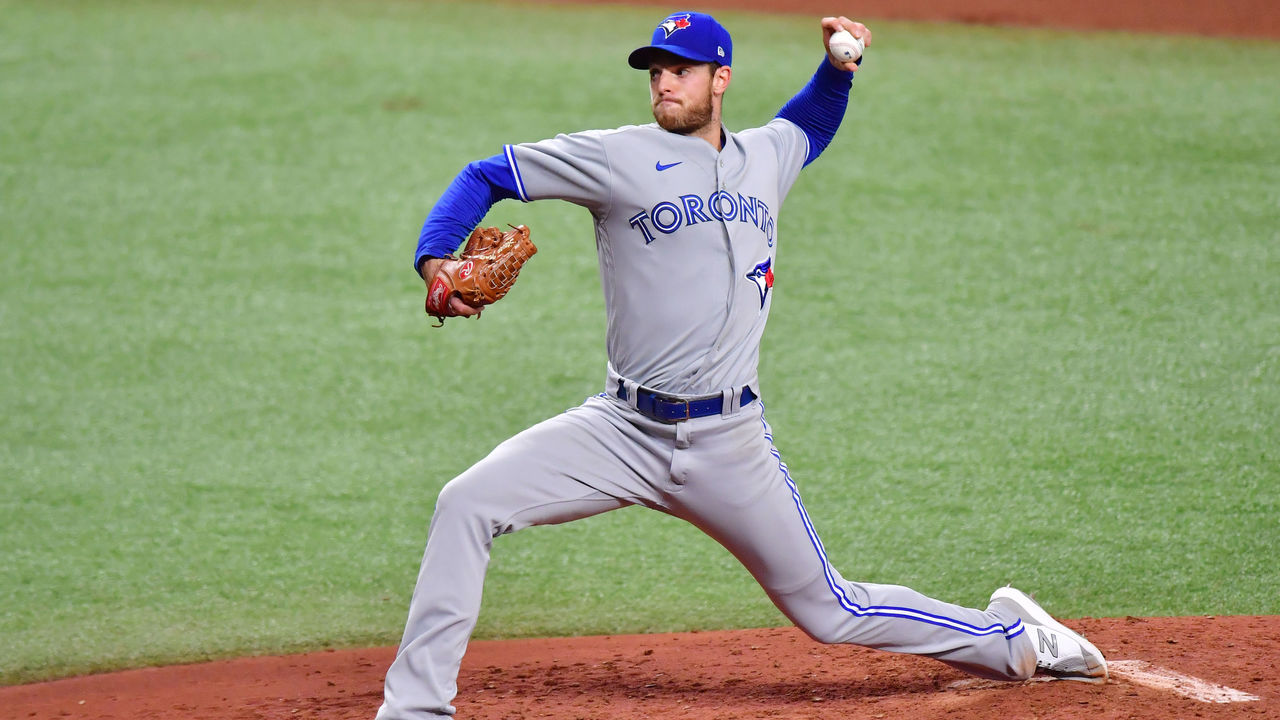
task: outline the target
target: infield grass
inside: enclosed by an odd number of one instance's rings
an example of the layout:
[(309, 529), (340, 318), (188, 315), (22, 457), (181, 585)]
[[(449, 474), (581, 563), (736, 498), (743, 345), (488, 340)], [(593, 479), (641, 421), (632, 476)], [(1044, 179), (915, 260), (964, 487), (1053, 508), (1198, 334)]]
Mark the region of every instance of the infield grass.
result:
[[(438, 488), (506, 437), (597, 392), (604, 377), (603, 312), (588, 213), (565, 203), (499, 204), (489, 221), (529, 223), (541, 250), (507, 300), (478, 320), (429, 329), (410, 259), (423, 215), (460, 167), (509, 143), (646, 120), (645, 81), (621, 60), (664, 10), (406, 2), (0, 2), (0, 542), (0, 682), (230, 655), (397, 642)], [(880, 22), (844, 129), (793, 190), (781, 218), (775, 306), (761, 365), (770, 423), (834, 563), (849, 578), (906, 584), (946, 599), (978, 606), (999, 583), (1016, 582), (1061, 616), (1280, 613), (1280, 137), (1280, 45), (1200, 39), (1192, 58), (1178, 39)], [(659, 514), (631, 509), (561, 527), (527, 531), (496, 542), (479, 637), (764, 626), (786, 622), (731, 556), (691, 528)], [(808, 78), (820, 57), (815, 19), (723, 12), (738, 53), (726, 114), (733, 129), (764, 123)], [(518, 59), (494, 59), (477, 39), (518, 28)]]

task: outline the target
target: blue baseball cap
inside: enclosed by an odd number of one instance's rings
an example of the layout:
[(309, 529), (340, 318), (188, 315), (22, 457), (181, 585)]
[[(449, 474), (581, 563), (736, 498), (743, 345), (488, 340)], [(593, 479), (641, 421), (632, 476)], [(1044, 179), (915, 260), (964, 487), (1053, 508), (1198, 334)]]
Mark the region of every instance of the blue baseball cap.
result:
[(731, 65), (732, 53), (732, 42), (728, 31), (710, 15), (697, 12), (677, 12), (668, 16), (655, 28), (650, 45), (636, 49), (629, 55), (628, 62), (632, 68), (647, 70), (653, 55), (658, 51), (664, 51), (689, 60), (726, 65)]

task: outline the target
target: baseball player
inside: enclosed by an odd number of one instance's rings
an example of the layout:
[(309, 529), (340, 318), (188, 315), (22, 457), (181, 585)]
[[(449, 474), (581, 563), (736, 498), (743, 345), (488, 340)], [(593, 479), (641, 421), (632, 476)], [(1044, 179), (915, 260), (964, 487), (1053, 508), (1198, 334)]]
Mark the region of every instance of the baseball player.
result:
[[(747, 568), (782, 612), (813, 639), (927, 656), (986, 679), (1025, 680), (1038, 670), (1056, 677), (1105, 683), (1107, 667), (1099, 650), (1012, 587), (997, 590), (984, 610), (937, 601), (905, 587), (848, 581), (832, 566), (790, 474), (773, 445), (757, 369), (760, 340), (770, 311), (779, 245), (778, 220), (784, 200), (801, 170), (820, 156), (842, 121), (857, 61), (844, 62), (831, 53), (831, 35), (844, 29), (869, 46), (873, 35), (864, 25), (839, 16), (821, 19), (825, 54), (811, 80), (764, 126), (734, 133), (721, 120), (722, 102), (733, 77), (731, 36), (711, 15), (678, 11), (660, 21), (649, 43), (629, 54), (629, 66), (648, 73), (653, 124), (565, 134), (544, 141), (504, 146), (502, 153), (466, 166), (426, 217), (414, 263), (429, 288), (450, 253), (500, 199), (563, 199), (591, 212), (607, 313), (608, 366), (603, 391), (581, 405), (518, 433), (446, 485), (438, 497), (401, 645), (385, 679), (385, 698), (377, 718), (402, 720), (452, 715), (457, 673), (481, 606), (482, 587), (494, 538), (533, 525), (557, 524), (637, 504), (685, 519), (722, 544)], [(449, 315), (471, 316), (481, 310), (455, 295), (448, 299)]]

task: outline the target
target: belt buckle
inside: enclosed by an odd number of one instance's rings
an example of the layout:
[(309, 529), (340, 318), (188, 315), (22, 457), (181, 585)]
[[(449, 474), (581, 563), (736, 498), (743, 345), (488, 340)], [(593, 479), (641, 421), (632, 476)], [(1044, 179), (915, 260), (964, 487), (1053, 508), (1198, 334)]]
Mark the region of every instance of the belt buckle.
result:
[(689, 420), (691, 416), (690, 404), (688, 400), (682, 400), (678, 401), (683, 407), (683, 417), (678, 417), (673, 420), (677, 422)]
[[(657, 393), (653, 393), (654, 399), (666, 407), (667, 411), (662, 412), (662, 421), (670, 423), (675, 423), (690, 419), (691, 415), (690, 404), (688, 400), (683, 399), (673, 396)], [(674, 406), (683, 406), (683, 416), (676, 415), (668, 411), (674, 410)]]

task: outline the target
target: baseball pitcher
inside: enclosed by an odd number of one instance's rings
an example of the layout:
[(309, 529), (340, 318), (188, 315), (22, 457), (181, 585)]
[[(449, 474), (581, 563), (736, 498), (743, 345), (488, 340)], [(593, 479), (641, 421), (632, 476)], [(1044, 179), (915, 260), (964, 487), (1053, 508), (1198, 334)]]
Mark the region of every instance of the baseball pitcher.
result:
[(451, 254), (497, 201), (561, 199), (591, 212), (606, 308), (608, 362), (602, 391), (582, 404), (517, 434), (446, 485), (438, 498), (399, 653), (386, 674), (384, 701), (377, 718), (403, 720), (453, 715), (457, 673), (480, 609), (482, 588), (494, 538), (529, 526), (561, 523), (636, 504), (685, 519), (719, 542), (743, 563), (782, 612), (815, 640), (928, 656), (986, 679), (1024, 680), (1038, 670), (1059, 678), (1104, 682), (1108, 671), (1100, 651), (1014, 588), (999, 588), (983, 610), (936, 601), (906, 587), (848, 581), (833, 566), (773, 440), (757, 369), (760, 342), (771, 308), (781, 238), (778, 221), (785, 199), (803, 168), (816, 160), (832, 140), (845, 114), (853, 76), (873, 36), (866, 26), (843, 17), (822, 18), (823, 57), (810, 81), (762, 127), (732, 132), (720, 116), (733, 76), (733, 46), (729, 32), (708, 14), (678, 11), (660, 21), (647, 44), (630, 53), (629, 66), (648, 73), (652, 124), (579, 132), (504, 147), (501, 153), (470, 164), (458, 175), (426, 217), (414, 264), (428, 287), (427, 310), (438, 318), (475, 315), (494, 298), (455, 290), (483, 262), (499, 263), (505, 289), (532, 252), (528, 228), (486, 229), (481, 252), (454, 259)]

